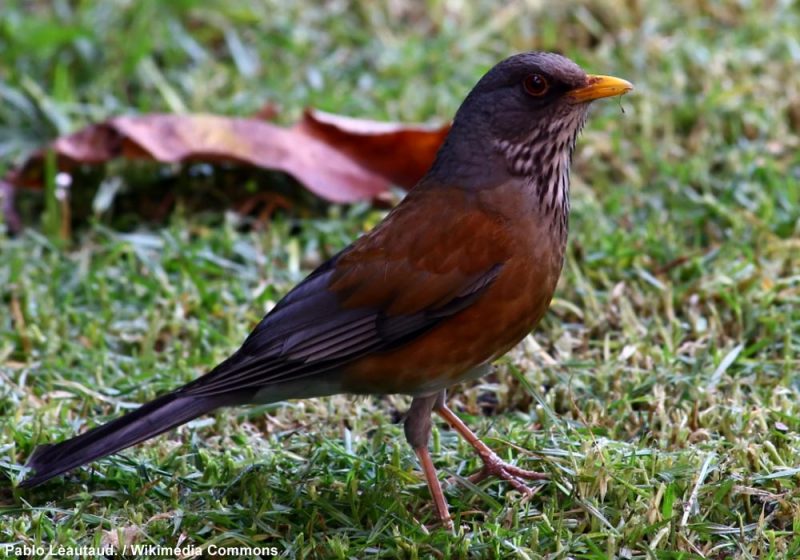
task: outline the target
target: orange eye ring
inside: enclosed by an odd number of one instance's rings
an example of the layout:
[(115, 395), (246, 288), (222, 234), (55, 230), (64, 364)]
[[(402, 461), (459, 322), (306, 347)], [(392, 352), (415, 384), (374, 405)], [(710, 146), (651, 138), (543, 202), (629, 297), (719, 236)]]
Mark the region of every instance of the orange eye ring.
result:
[(540, 74), (530, 74), (523, 79), (523, 88), (527, 94), (535, 97), (539, 97), (545, 94), (549, 88), (549, 82)]

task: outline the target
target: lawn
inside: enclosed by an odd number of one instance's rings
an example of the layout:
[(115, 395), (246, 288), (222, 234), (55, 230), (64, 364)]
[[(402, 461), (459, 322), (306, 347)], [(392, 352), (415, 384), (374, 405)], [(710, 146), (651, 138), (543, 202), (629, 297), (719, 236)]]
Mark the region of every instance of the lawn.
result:
[[(506, 459), (552, 475), (530, 500), (491, 480), (473, 487), (464, 478), (479, 466), (471, 448), (440, 424), (433, 430), (436, 467), (454, 482), (445, 488), (458, 529), (454, 535), (438, 527), (427, 489), (399, 423), (408, 397), (333, 397), (222, 411), (32, 490), (17, 490), (22, 465), (37, 444), (68, 437), (200, 375), (235, 350), (264, 312), (317, 264), (380, 220), (386, 209), (365, 205), (297, 204), (259, 225), (230, 211), (197, 210), (179, 195), (174, 210), (162, 221), (146, 219), (120, 205), (91, 207), (97, 182), (73, 185), (75, 211), (85, 214), (68, 241), (60, 240), (49, 194), (24, 193), (18, 202), (27, 227), (19, 236), (0, 230), (0, 543), (49, 547), (134, 543), (170, 546), (274, 546), (284, 557), (333, 558), (800, 558), (800, 24), (800, 7), (791, 1), (708, 2), (521, 2), (394, 1), (272, 2), (254, 0), (157, 2), (4, 0), (0, 28), (0, 174), (56, 135), (114, 115), (153, 112), (207, 112), (248, 117), (270, 103), (284, 124), (295, 122), (305, 106), (376, 120), (446, 122), (483, 71), (508, 54), (526, 50), (557, 50), (592, 72), (625, 77), (637, 88), (619, 102), (596, 103), (573, 161), (571, 232), (564, 274), (549, 314), (523, 343), (496, 364), (491, 376), (450, 391), (452, 408)], [(173, 167), (117, 163), (106, 166), (98, 180), (119, 182), (127, 193), (179, 184), (184, 194), (216, 189), (213, 179)], [(287, 188), (284, 176), (254, 173), (245, 177), (251, 189)]]

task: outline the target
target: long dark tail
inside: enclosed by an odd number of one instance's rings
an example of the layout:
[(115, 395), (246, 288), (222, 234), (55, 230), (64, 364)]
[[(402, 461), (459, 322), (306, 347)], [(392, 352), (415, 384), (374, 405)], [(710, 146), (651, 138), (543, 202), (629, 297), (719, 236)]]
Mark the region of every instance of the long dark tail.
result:
[(167, 431), (221, 406), (232, 404), (220, 396), (208, 397), (199, 397), (177, 393), (170, 393), (158, 398), (121, 417), (78, 436), (60, 443), (38, 446), (26, 465), (36, 473), (20, 483), (21, 488), (35, 486), (72, 469), (121, 450)]

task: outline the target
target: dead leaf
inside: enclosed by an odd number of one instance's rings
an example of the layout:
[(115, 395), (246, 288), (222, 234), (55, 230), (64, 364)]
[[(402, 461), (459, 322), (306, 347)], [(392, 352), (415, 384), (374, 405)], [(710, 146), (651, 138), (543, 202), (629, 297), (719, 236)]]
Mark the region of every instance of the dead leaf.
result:
[(44, 182), (44, 161), (47, 153), (53, 150), (58, 170), (68, 172), (80, 165), (98, 165), (117, 158), (150, 160), (165, 163), (205, 162), (212, 163), (230, 162), (288, 173), (311, 191), (325, 200), (342, 203), (378, 199), (393, 183), (409, 189), (425, 174), (450, 126), (431, 127), (357, 119), (307, 109), (302, 121), (292, 128), (284, 128), (263, 120), (263, 115), (253, 119), (235, 118), (204, 114), (186, 115), (158, 114), (116, 117), (57, 139), (49, 146), (36, 152), (20, 167), (9, 172), (0, 183), (5, 189), (3, 199), (7, 216), (14, 217), (11, 187), (41, 188)]
[[(233, 162), (286, 172), (294, 177), (317, 195), (334, 202), (349, 202), (374, 198), (389, 187), (388, 181), (368, 171), (340, 152), (321, 141), (292, 129), (283, 128), (261, 120), (223, 117), (212, 115), (186, 115), (152, 114), (138, 117), (118, 117), (99, 124), (92, 125), (73, 134), (59, 138), (49, 147), (56, 152), (58, 169), (67, 171), (79, 164), (100, 164), (117, 157), (153, 160), (164, 163), (199, 161), (216, 163)], [(46, 150), (41, 150), (28, 160), (22, 168), (11, 173), (6, 181), (19, 186), (41, 187), (43, 161)]]
[(307, 108), (302, 121), (295, 128), (330, 145), (349, 156), (365, 168), (397, 185), (408, 189), (414, 186), (432, 165), (436, 154), (450, 128), (450, 124), (439, 126), (411, 125), (398, 123), (374, 121), (343, 116)]

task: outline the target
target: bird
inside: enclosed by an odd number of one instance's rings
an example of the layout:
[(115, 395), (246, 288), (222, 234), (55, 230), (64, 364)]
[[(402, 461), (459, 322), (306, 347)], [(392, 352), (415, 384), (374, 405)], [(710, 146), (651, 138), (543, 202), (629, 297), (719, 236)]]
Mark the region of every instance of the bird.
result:
[(26, 464), (30, 476), (18, 484), (27, 488), (158, 435), (221, 407), (345, 394), (365, 395), (404, 394), (413, 398), (404, 421), (404, 435), (419, 460), (440, 523), (451, 530), (454, 524), (428, 448), (435, 412), (475, 449), (484, 466), (471, 479), (476, 482), (494, 475), (523, 493), (532, 492), (525, 482), (548, 477), (501, 460), (446, 404), (446, 390), (455, 384), (487, 374), (491, 364), (529, 334), (548, 309), (563, 267), (568, 234), (570, 162), (592, 100), (626, 94), (634, 88), (628, 81), (609, 76), (587, 74), (579, 65), (559, 54), (535, 51), (516, 54), (496, 64), (479, 80), (461, 104), (430, 169), (379, 224), (319, 266), (284, 296), (262, 319), (235, 352), (204, 375), (120, 417), (63, 442), (37, 446)]

